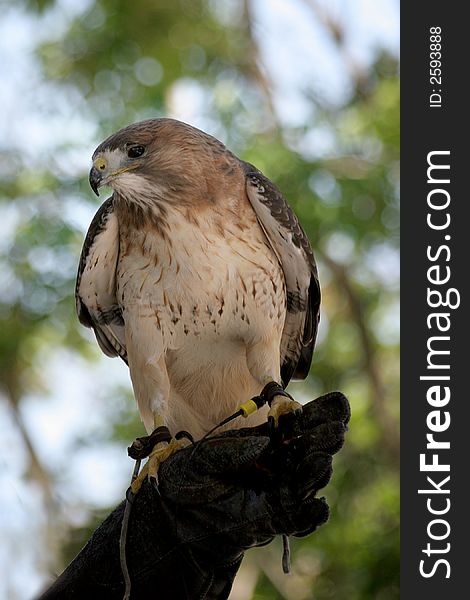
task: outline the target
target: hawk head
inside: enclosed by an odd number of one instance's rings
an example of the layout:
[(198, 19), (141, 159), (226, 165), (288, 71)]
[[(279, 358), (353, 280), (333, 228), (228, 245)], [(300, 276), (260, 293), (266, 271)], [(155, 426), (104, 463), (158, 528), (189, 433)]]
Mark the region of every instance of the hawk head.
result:
[(198, 185), (205, 185), (208, 163), (213, 164), (216, 157), (225, 152), (225, 146), (214, 138), (187, 124), (171, 119), (152, 119), (130, 125), (113, 134), (98, 146), (92, 157), (93, 164), (89, 174), (90, 185), (97, 196), (100, 187), (107, 185), (124, 198), (138, 201), (143, 198), (170, 197), (172, 193), (180, 196), (189, 192), (196, 193)]

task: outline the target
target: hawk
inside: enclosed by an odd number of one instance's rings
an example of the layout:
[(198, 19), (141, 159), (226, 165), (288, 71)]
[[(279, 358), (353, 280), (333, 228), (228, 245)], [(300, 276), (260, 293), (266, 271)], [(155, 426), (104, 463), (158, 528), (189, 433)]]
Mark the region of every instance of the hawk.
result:
[[(319, 319), (320, 293), (317, 271), (310, 243), (291, 208), (275, 185), (252, 165), (239, 159), (215, 138), (187, 124), (167, 118), (147, 120), (125, 127), (102, 142), (93, 154), (89, 182), (96, 195), (103, 184), (112, 188), (114, 194), (101, 205), (89, 228), (81, 254), (76, 287), (76, 303), (80, 323), (93, 329), (100, 348), (107, 356), (118, 356), (128, 364), (137, 404), (147, 432), (165, 425), (173, 434), (184, 429), (198, 439), (271, 382), (276, 382), (280, 393), (270, 407), (274, 417), (301, 406), (281, 392), (292, 378), (304, 379), (309, 372)], [(156, 472), (159, 463), (179, 446), (175, 439), (157, 446), (147, 464), (147, 473)], [(266, 421), (268, 406), (249, 416), (249, 427)]]

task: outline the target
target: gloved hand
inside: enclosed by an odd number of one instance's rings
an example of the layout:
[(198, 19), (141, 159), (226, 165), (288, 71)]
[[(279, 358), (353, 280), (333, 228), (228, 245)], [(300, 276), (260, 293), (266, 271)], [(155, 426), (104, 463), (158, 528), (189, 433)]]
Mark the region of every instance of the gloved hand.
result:
[[(340, 393), (335, 391), (305, 405), (301, 415), (286, 415), (273, 439), (267, 424), (254, 428), (228, 431), (176, 453), (161, 466), (159, 492), (146, 482), (134, 499), (126, 544), (127, 563), (132, 583), (131, 599), (161, 598), (217, 600), (227, 598), (246, 549), (269, 543), (277, 533), (305, 537), (328, 519), (329, 510), (325, 498), (315, 498), (316, 492), (327, 484), (331, 476), (332, 455), (341, 448), (350, 414), (348, 400)], [(78, 598), (123, 599), (124, 586), (119, 559), (119, 537), (124, 505), (120, 505), (102, 524), (78, 556), (41, 599)]]

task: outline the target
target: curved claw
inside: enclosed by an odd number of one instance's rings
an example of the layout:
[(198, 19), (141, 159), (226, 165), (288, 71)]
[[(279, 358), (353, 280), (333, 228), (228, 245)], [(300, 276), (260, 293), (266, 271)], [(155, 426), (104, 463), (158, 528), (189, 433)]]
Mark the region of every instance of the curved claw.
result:
[(150, 476), (149, 474), (148, 479), (150, 483), (156, 491), (160, 497), (161, 495), (159, 487), (159, 483), (158, 472), (157, 475), (155, 476)]
[(299, 415), (302, 411), (302, 405), (296, 401), (292, 399), (285, 396), (275, 396), (271, 403), (271, 407), (268, 413), (268, 422), (271, 421), (276, 429), (279, 425), (279, 420), (282, 416), (293, 413), (295, 415)]
[(177, 440), (173, 438), (168, 442), (170, 443), (164, 442), (157, 444), (151, 453), (147, 462), (142, 469), (138, 476), (131, 485), (131, 490), (133, 494), (137, 493), (147, 477), (160, 494), (159, 487), (158, 472), (161, 464), (177, 451), (183, 448), (187, 445), (187, 441), (183, 440)]
[(134, 494), (131, 487), (129, 487), (126, 491), (125, 498), (126, 496), (127, 503), (128, 501), (131, 505), (134, 500)]

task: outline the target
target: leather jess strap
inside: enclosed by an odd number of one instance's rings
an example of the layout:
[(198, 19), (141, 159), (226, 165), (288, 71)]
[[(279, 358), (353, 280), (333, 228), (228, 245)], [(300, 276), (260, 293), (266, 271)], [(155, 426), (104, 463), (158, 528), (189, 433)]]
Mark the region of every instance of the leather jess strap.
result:
[(164, 442), (171, 442), (172, 436), (169, 430), (166, 426), (159, 426), (148, 436), (137, 438), (128, 449), (128, 455), (135, 460), (146, 458), (157, 444)]

